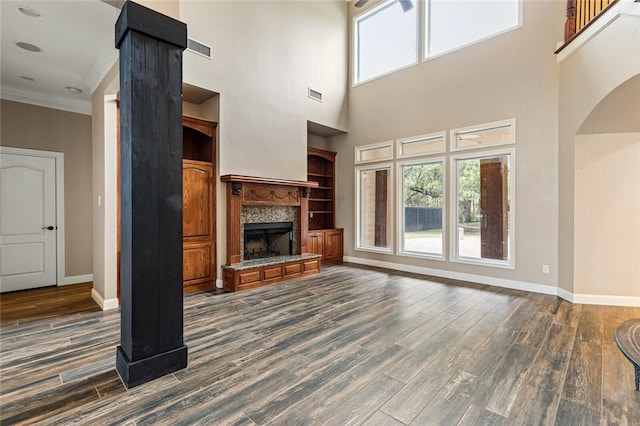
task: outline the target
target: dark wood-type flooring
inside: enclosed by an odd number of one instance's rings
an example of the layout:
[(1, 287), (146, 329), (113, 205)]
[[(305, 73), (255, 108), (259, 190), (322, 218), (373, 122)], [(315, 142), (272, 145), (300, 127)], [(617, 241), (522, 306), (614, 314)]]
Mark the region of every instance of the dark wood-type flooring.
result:
[(292, 425), (522, 425), (640, 424), (640, 393), (634, 390), (632, 366), (619, 351), (614, 340), (614, 328), (626, 319), (640, 316), (640, 308), (631, 308), (572, 304), (555, 297), (455, 281), (345, 265), (328, 267), (317, 275), (239, 293), (191, 293), (184, 297), (185, 341), (189, 348), (189, 368), (126, 391), (114, 370), (115, 348), (119, 341), (119, 312), (85, 311), (32, 320), (2, 320), (0, 358), (2, 424), (139, 424)]

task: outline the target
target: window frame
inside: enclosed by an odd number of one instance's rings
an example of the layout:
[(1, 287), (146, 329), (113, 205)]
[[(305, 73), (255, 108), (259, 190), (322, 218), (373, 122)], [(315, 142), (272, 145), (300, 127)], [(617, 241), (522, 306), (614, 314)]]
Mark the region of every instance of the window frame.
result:
[[(399, 256), (417, 258), (440, 261), (446, 261), (447, 247), (447, 213), (448, 209), (447, 200), (447, 157), (442, 155), (437, 156), (423, 156), (419, 158), (413, 158), (397, 162), (396, 181), (396, 193), (398, 194), (396, 198), (396, 209), (393, 209), (398, 213), (397, 228), (397, 245), (395, 254)], [(405, 250), (404, 245), (404, 179), (403, 170), (404, 166), (428, 164), (436, 164), (438, 163), (442, 164), (442, 185), (443, 189), (442, 206), (442, 250), (441, 254), (433, 253), (424, 253)]]
[[(516, 204), (515, 177), (516, 151), (515, 146), (507, 148), (495, 149), (455, 154), (450, 154), (450, 198), (452, 206), (449, 212), (450, 216), (449, 249), (449, 262), (481, 266), (487, 266), (505, 269), (515, 270), (516, 262), (515, 256), (516, 232)], [(509, 223), (508, 242), (508, 261), (489, 259), (462, 257), (458, 255), (458, 214), (459, 210), (458, 193), (458, 161), (461, 160), (491, 158), (505, 155), (509, 156), (509, 161), (508, 165), (509, 169), (508, 184), (509, 207), (508, 218)]]
[[(396, 158), (399, 159), (411, 158), (428, 156), (442, 154), (446, 152), (447, 144), (446, 131), (441, 131), (432, 133), (397, 139), (396, 142)], [(443, 144), (442, 149), (433, 151), (414, 154), (406, 154), (402, 153), (402, 149), (405, 144), (422, 141), (438, 140), (441, 139)]]
[(422, 36), (421, 24), (422, 8), (423, 1), (419, 0), (415, 0), (416, 16), (416, 49), (414, 59), (411, 63), (393, 69), (381, 74), (361, 80), (358, 79), (359, 69), (359, 40), (358, 21), (364, 19), (380, 10), (390, 6), (399, 0), (387, 0), (373, 6), (366, 10), (356, 15), (352, 19), (352, 36), (351, 38), (353, 55), (351, 55), (352, 65), (353, 72), (351, 76), (352, 80), (352, 87), (356, 87), (360, 85), (394, 73), (416, 65), (420, 63), (421, 54), (420, 51), (423, 50), (421, 42)]
[[(367, 164), (376, 162), (387, 161), (392, 161), (394, 158), (394, 140), (388, 140), (386, 141), (373, 143), (365, 145), (360, 145), (355, 147), (354, 151), (355, 159), (355, 164)], [(390, 155), (385, 157), (377, 158), (369, 160), (360, 160), (360, 154), (365, 151), (368, 151), (387, 147), (391, 148), (390, 149)]]
[(453, 53), (471, 46), (518, 29), (523, 27), (523, 14), (524, 0), (518, 0), (518, 23), (513, 26), (472, 41), (452, 49), (441, 52), (435, 55), (427, 55), (427, 49), (429, 45), (429, 41), (427, 37), (429, 33), (429, 22), (430, 4), (431, 0), (415, 0), (419, 3), (423, 4), (420, 14), (421, 37), (419, 46), (421, 50), (420, 52), (421, 62), (425, 62), (434, 59)]
[[(393, 229), (395, 218), (394, 198), (395, 194), (394, 161), (384, 161), (373, 164), (362, 165), (354, 167), (355, 185), (355, 194), (356, 200), (354, 224), (356, 225), (354, 234), (355, 240), (354, 249), (357, 251), (362, 251), (389, 254), (393, 254), (395, 239)], [(361, 245), (361, 212), (362, 208), (361, 201), (361, 184), (360, 175), (362, 171), (369, 171), (386, 170), (389, 169), (390, 183), (390, 200), (389, 205), (391, 210), (388, 225), (391, 229), (388, 247), (365, 246)]]
[[(515, 144), (517, 139), (516, 134), (517, 129), (516, 124), (516, 119), (513, 118), (503, 120), (475, 125), (450, 130), (450, 152), (454, 153), (454, 152), (474, 150), (481, 150), (506, 145), (511, 145)], [(460, 133), (480, 132), (509, 126), (512, 130), (510, 139), (506, 141), (502, 141), (484, 144), (476, 146), (466, 147), (461, 147), (457, 146), (457, 138)]]

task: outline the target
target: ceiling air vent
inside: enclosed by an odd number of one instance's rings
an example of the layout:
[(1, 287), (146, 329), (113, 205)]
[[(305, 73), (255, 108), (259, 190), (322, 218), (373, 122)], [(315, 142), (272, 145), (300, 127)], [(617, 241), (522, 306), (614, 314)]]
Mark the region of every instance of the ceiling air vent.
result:
[(322, 102), (322, 93), (319, 92), (310, 88), (308, 88), (308, 97), (317, 101)]
[(193, 39), (188, 38), (187, 43), (187, 50), (191, 51), (197, 54), (205, 57), (211, 60), (211, 47), (208, 46)]

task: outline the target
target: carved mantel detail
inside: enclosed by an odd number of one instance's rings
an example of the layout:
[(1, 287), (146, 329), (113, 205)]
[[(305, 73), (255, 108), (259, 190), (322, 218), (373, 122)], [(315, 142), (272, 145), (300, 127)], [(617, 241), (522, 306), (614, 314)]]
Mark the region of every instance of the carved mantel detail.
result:
[(231, 191), (232, 195), (236, 196), (240, 196), (242, 193), (242, 184), (238, 182), (231, 182)]

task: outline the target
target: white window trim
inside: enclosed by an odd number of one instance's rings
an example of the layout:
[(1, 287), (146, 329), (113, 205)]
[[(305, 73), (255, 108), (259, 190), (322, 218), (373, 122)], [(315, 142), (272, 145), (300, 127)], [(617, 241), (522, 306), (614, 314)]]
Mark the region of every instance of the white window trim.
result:
[[(396, 208), (393, 212), (398, 211), (397, 230), (397, 242), (396, 255), (400, 256), (442, 261), (446, 261), (446, 252), (447, 240), (446, 236), (447, 214), (446, 192), (447, 184), (446, 170), (447, 165), (445, 156), (440, 156), (436, 157), (425, 157), (418, 159), (407, 160), (397, 162), (396, 183)], [(403, 167), (409, 165), (433, 164), (436, 163), (441, 163), (443, 168), (443, 175), (442, 173), (443, 185), (442, 216), (442, 254), (430, 253), (423, 253), (404, 250), (404, 184)]]
[(433, 55), (427, 56), (426, 50), (428, 42), (426, 39), (427, 33), (427, 29), (429, 20), (427, 16), (429, 9), (427, 6), (427, 1), (419, 1), (419, 3), (424, 4), (423, 9), (421, 13), (422, 17), (421, 34), (421, 54), (420, 52), (421, 62), (425, 62), (434, 59), (450, 54), (490, 39), (518, 29), (523, 27), (523, 7), (524, 1), (520, 0), (518, 2), (518, 24), (500, 31), (472, 41), (468, 43), (446, 51)]
[[(366, 145), (362, 145), (355, 147), (354, 153), (355, 157), (355, 164), (364, 164), (380, 162), (385, 161), (390, 161), (394, 159), (394, 140), (389, 140), (387, 141), (379, 142)], [(369, 160), (360, 160), (360, 152), (365, 151), (371, 150), (388, 147), (390, 148), (390, 155), (386, 157)]]
[[(515, 117), (510, 119), (476, 125), (460, 128), (450, 130), (450, 151), (454, 152), (474, 150), (484, 149), (499, 146), (515, 144), (516, 142), (516, 121)], [(505, 141), (489, 143), (471, 147), (457, 147), (457, 138), (459, 133), (480, 132), (508, 126), (512, 128), (511, 137), (509, 140)]]
[(416, 49), (414, 61), (406, 65), (391, 70), (379, 75), (362, 80), (358, 80), (359, 64), (358, 58), (359, 52), (357, 22), (363, 19), (381, 9), (398, 0), (387, 0), (368, 9), (354, 16), (352, 20), (352, 49), (353, 55), (351, 56), (353, 73), (351, 77), (352, 79), (352, 88), (375, 80), (414, 66), (420, 63), (421, 54), (420, 49), (424, 50), (420, 40), (422, 31), (421, 29), (422, 1), (415, 0), (416, 14), (416, 44)]
[[(355, 193), (356, 199), (355, 218), (354, 222), (356, 226), (354, 234), (355, 238), (354, 247), (356, 251), (360, 251), (390, 254), (394, 254), (394, 237), (393, 226), (395, 219), (395, 212), (393, 200), (395, 196), (394, 175), (394, 166), (393, 162), (385, 162), (383, 163), (355, 167)], [(384, 248), (363, 246), (360, 245), (361, 221), (361, 198), (360, 171), (370, 171), (385, 170), (389, 170), (391, 182), (391, 200), (390, 204), (391, 208), (390, 221), (388, 225), (392, 228), (389, 246)]]
[[(515, 247), (516, 239), (515, 235), (516, 225), (515, 170), (516, 156), (515, 147), (502, 149), (479, 151), (472, 153), (450, 155), (450, 198), (452, 206), (450, 210), (450, 231), (449, 238), (450, 262), (515, 270), (516, 261), (515, 256)], [(509, 154), (509, 196), (510, 202), (509, 207), (509, 232), (508, 241), (509, 261), (502, 261), (490, 259), (480, 259), (461, 257), (457, 256), (458, 232), (458, 203), (457, 188), (458, 184), (457, 175), (457, 161), (460, 160), (500, 156)]]
[[(446, 152), (446, 131), (432, 133), (403, 138), (396, 140), (396, 159), (409, 158), (420, 157), (434, 155), (439, 155)], [(430, 152), (413, 154), (403, 154), (402, 151), (403, 145), (411, 142), (426, 141), (437, 140), (441, 139), (443, 143), (443, 148), (440, 150)]]

